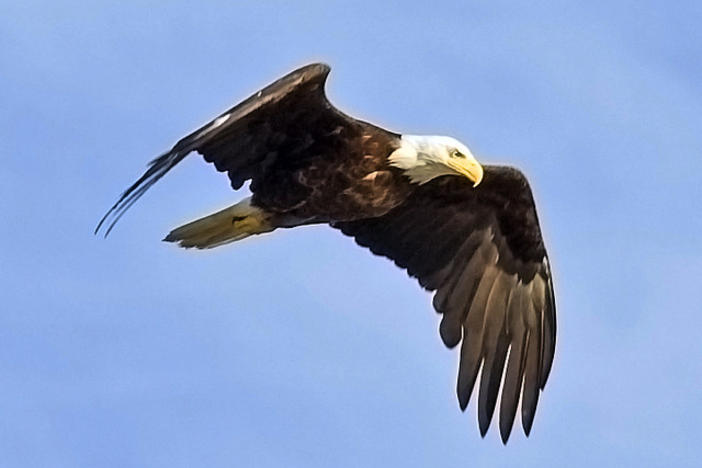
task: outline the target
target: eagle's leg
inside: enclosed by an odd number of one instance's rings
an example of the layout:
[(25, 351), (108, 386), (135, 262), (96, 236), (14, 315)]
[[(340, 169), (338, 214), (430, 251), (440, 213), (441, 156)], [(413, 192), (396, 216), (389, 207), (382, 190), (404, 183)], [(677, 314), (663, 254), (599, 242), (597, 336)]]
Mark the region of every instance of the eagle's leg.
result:
[(170, 232), (163, 241), (176, 242), (182, 247), (189, 248), (193, 247), (201, 249), (211, 248), (246, 238), (252, 235), (273, 231), (276, 227), (273, 222), (273, 216), (260, 208), (253, 206), (249, 197), (236, 204), (225, 209), (177, 228)]

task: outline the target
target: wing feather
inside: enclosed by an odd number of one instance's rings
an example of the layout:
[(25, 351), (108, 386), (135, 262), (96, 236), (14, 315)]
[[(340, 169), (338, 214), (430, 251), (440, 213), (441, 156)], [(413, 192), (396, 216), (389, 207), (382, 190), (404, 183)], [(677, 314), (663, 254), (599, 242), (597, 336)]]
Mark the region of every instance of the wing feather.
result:
[[(304, 151), (316, 139), (323, 138), (328, 145), (343, 146), (345, 138), (357, 131), (359, 122), (343, 114), (330, 104), (324, 93), (324, 84), (330, 69), (327, 65), (318, 63), (306, 66), (292, 72), (259, 91), (177, 142), (170, 151), (151, 161), (145, 173), (120, 196), (117, 201), (103, 217), (96, 228), (96, 233), (105, 225), (107, 235), (124, 213), (156, 182), (193, 151), (199, 152), (207, 162), (213, 163), (218, 171), (227, 172), (234, 190), (240, 188), (246, 180), (253, 179), (251, 189), (255, 191), (256, 183), (272, 160), (280, 154), (292, 159), (304, 157)], [(346, 128), (344, 136), (335, 137), (331, 129)], [(328, 141), (335, 138), (340, 141)]]
[(540, 337), (539, 332), (530, 329), (527, 347), (528, 347), (524, 373), (523, 393), (522, 397), (521, 416), (522, 424), (525, 434), (529, 436), (534, 418), (539, 395), (539, 356), (538, 352)]
[(550, 279), (545, 290), (545, 299), (543, 319), (543, 328), (544, 350), (541, 366), (541, 380), (540, 385), (542, 390), (544, 388), (550, 372), (554, 357), (555, 352), (556, 330), (555, 303), (554, 304), (552, 285)]
[[(451, 279), (439, 288), (434, 298), (434, 308), (443, 315), (440, 325), (440, 335), (446, 346), (452, 348), (459, 343), (463, 334), (463, 322), (485, 268), (485, 262), (484, 258), (487, 254), (482, 251), (488, 249), (478, 240), (484, 237), (484, 233), (476, 233), (475, 239), (472, 234), (462, 248), (463, 255), (459, 254), (455, 261), (451, 262), (452, 270)], [(466, 265), (462, 259), (469, 256), (470, 259)]]
[(505, 326), (506, 314), (502, 312), (506, 309), (511, 291), (516, 282), (516, 275), (509, 275), (500, 270), (498, 279), (488, 302), (485, 313), (487, 322), (482, 348), (485, 359), (481, 375), (478, 406), (478, 416), (481, 435), (485, 435), (492, 419), (496, 404), (504, 366), (509, 346), (509, 336), (506, 332)]
[(511, 339), (508, 363), (506, 368), (500, 407), (500, 419), (499, 423), (501, 436), (504, 443), (508, 440), (513, 424), (521, 391), (526, 353), (525, 345), (527, 341), (528, 331), (523, 321), (521, 313), (528, 300), (525, 293), (524, 285), (517, 285), (508, 307), (508, 333)]
[(481, 277), (479, 285), (463, 325), (463, 337), (459, 367), (457, 391), (460, 407), (464, 411), (468, 404), (481, 362), (482, 354), (482, 339), (485, 317), (486, 305), (499, 271), (494, 265), (488, 264)]

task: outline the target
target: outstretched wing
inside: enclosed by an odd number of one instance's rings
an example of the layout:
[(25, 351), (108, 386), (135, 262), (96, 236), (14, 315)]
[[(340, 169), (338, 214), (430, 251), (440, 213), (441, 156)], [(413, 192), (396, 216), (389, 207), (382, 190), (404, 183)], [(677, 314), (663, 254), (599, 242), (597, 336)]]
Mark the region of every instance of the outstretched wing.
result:
[(359, 122), (336, 110), (328, 101), (324, 92), (324, 84), (330, 69), (326, 64), (312, 64), (294, 71), (258, 92), (176, 143), (172, 149), (151, 162), (146, 172), (124, 192), (99, 223), (96, 232), (107, 222), (106, 236), (127, 209), (155, 183), (192, 151), (196, 151), (203, 155), (206, 161), (214, 163), (217, 170), (228, 173), (233, 189), (239, 189), (246, 180), (254, 179), (251, 190), (255, 189), (256, 178), (275, 161), (279, 154), (287, 158), (300, 157), (310, 145), (324, 137), (328, 144), (335, 145), (328, 139), (339, 138), (339, 145), (355, 131)]
[(388, 257), (418, 280), (423, 287), (435, 293), (433, 303), (436, 310), (443, 315), (440, 326), (440, 335), (449, 348), (461, 343), (457, 390), (460, 407), (463, 411), (468, 404), (478, 373), (482, 366), (478, 403), (479, 428), (484, 437), (494, 413), (501, 381), (504, 374), (500, 407), (500, 431), (504, 443), (509, 438), (521, 393), (522, 424), (526, 435), (530, 432), (540, 391), (544, 388), (554, 356), (556, 329), (555, 304), (550, 270), (530, 189), (523, 173), (508, 167), (486, 166), (482, 183), (474, 189), (465, 179), (451, 176), (439, 178), (417, 188), (405, 203), (381, 217), (333, 224), (375, 254)]

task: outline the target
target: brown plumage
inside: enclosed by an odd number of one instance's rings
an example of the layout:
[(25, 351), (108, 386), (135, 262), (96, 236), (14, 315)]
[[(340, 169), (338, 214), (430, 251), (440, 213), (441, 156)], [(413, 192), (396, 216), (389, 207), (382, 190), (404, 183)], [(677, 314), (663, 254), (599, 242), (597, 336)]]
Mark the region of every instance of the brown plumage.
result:
[(433, 306), (442, 316), (439, 333), (447, 347), (461, 346), (457, 393), (461, 409), (466, 408), (482, 363), (478, 403), (478, 415), (481, 434), (485, 435), (494, 411), (506, 357), (511, 348), (502, 395), (500, 428), (503, 442), (509, 437), (522, 385), (522, 423), (526, 434), (530, 433), (540, 389), (544, 388), (552, 364), (555, 348), (556, 319), (550, 270), (529, 187), (520, 171), (506, 167), (486, 166), (483, 182), (476, 189), (457, 177), (445, 176), (418, 187), (403, 204), (380, 217), (332, 224), (376, 254), (388, 257), (414, 277), (428, 290), (435, 291)]
[[(446, 347), (461, 345), (457, 390), (460, 407), (465, 410), (479, 374), (478, 416), (481, 435), (488, 430), (501, 386), (500, 431), (503, 441), (508, 439), (520, 399), (524, 433), (530, 432), (540, 391), (544, 388), (554, 356), (556, 325), (554, 295), (549, 265), (528, 183), (517, 169), (486, 165), (473, 185), (464, 177), (458, 177), (443, 167), (427, 180), (410, 180), (410, 170), (433, 168), (438, 156), (422, 148), (399, 163), (390, 157), (410, 147), (403, 136), (352, 118), (332, 107), (323, 91), (329, 67), (315, 63), (288, 74), (179, 141), (170, 151), (152, 161), (146, 173), (129, 187), (99, 223), (97, 231), (107, 222), (107, 235), (119, 218), (145, 191), (193, 150), (229, 177), (234, 190), (250, 179), (252, 197), (224, 210), (174, 230), (166, 239), (187, 247), (209, 248), (279, 228), (326, 222), (376, 254), (390, 258), (429, 291), (435, 291), (433, 306), (442, 316), (439, 330)], [(463, 146), (452, 146), (449, 166), (472, 177)]]

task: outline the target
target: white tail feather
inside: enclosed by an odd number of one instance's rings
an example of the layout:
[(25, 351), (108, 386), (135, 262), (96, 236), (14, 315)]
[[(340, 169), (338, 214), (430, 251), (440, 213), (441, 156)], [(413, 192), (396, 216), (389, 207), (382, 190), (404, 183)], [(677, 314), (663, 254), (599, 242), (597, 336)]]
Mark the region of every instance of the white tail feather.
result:
[(176, 242), (182, 247), (187, 248), (195, 247), (201, 249), (212, 248), (243, 239), (252, 235), (271, 231), (276, 228), (270, 223), (270, 215), (261, 209), (251, 205), (250, 197), (234, 205), (213, 214), (186, 224), (171, 231), (163, 241)]

